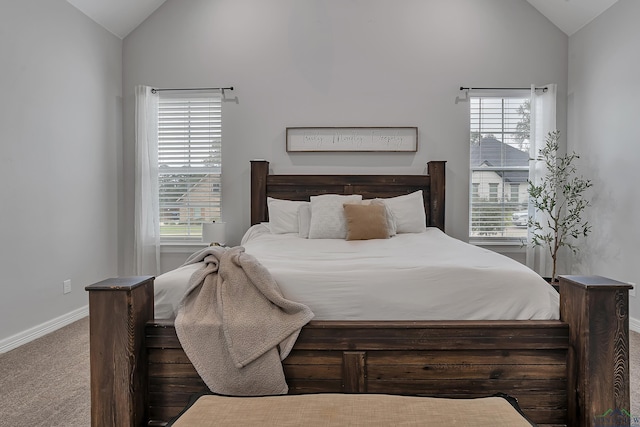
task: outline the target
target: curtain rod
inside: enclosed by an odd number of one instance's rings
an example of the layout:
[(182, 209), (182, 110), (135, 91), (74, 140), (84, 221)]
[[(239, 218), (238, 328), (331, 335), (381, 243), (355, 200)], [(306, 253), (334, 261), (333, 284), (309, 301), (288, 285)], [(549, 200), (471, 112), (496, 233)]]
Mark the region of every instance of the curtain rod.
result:
[[(473, 89), (480, 90), (529, 90), (532, 88), (490, 88), (470, 87), (462, 87), (461, 85), (460, 90), (475, 90)], [(549, 89), (546, 87), (541, 87), (539, 88), (535, 88), (535, 90), (541, 90), (546, 91)]]
[(225, 87), (207, 88), (152, 88), (150, 92), (155, 93), (162, 91), (185, 91), (200, 90), (198, 91), (207, 90), (220, 90), (224, 92), (224, 90), (234, 90), (233, 86), (229, 87)]

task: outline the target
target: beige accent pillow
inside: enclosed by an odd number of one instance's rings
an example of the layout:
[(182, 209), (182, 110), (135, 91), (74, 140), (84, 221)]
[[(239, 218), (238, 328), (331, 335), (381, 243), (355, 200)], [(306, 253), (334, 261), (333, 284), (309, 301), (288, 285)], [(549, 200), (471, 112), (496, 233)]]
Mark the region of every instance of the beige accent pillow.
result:
[(396, 236), (396, 225), (394, 216), (389, 207), (384, 203), (383, 199), (363, 199), (361, 203), (365, 205), (376, 204), (385, 206), (387, 223), (388, 232), (390, 237)]
[(390, 237), (387, 225), (386, 207), (378, 204), (343, 204), (344, 212), (347, 225), (347, 233), (346, 240), (388, 239)]

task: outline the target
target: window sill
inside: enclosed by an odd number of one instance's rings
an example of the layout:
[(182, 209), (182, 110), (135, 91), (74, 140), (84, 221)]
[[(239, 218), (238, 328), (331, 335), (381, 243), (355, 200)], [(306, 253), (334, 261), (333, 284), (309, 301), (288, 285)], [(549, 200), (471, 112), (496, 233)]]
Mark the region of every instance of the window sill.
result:
[(476, 246), (512, 257), (515, 256), (523, 256), (526, 252), (526, 246), (522, 246), (521, 242), (493, 241), (474, 241), (470, 243)]
[(521, 247), (525, 248), (527, 245), (523, 246), (521, 241), (517, 240), (490, 240), (474, 239), (470, 239), (469, 242), (470, 244), (478, 246), (504, 246), (517, 247)]
[(203, 248), (208, 246), (208, 243), (197, 241), (177, 241), (173, 242), (162, 242), (160, 252), (163, 253), (192, 253), (199, 249)]

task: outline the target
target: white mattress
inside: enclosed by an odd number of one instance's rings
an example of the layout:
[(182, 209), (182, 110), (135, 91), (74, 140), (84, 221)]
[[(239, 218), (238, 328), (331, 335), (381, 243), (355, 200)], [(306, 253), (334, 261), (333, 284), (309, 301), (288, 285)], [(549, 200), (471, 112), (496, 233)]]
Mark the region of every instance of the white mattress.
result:
[[(295, 234), (271, 234), (264, 225), (256, 225), (248, 230), (242, 242), (246, 252), (256, 257), (272, 274), (286, 298), (308, 305), (315, 314), (315, 320), (487, 320), (510, 319), (557, 319), (559, 315), (559, 294), (535, 272), (514, 260), (494, 252), (471, 245), (450, 237), (435, 227), (423, 233), (400, 234), (385, 240), (349, 241), (338, 239), (304, 239)], [(200, 265), (196, 264), (177, 269), (156, 278), (156, 317), (171, 317), (191, 275)]]

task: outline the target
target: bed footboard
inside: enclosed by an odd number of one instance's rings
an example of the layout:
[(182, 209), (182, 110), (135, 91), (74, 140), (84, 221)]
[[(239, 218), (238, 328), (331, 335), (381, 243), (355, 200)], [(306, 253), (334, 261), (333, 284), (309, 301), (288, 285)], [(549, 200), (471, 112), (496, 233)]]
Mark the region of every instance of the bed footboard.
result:
[(568, 408), (568, 426), (614, 425), (601, 423), (610, 421), (606, 416), (611, 414), (623, 416), (616, 418), (616, 426), (629, 426), (631, 420), (623, 414), (630, 413), (629, 353), (629, 330), (628, 291), (632, 285), (598, 276), (560, 276), (560, 291), (561, 297), (560, 318), (570, 325), (571, 362), (569, 371)]
[(145, 325), (154, 318), (154, 293), (152, 276), (133, 277), (108, 279), (86, 287), (89, 292), (90, 329), (91, 421), (93, 427), (121, 426), (126, 427), (139, 427), (147, 424), (148, 412), (148, 362), (145, 345)]
[[(437, 322), (415, 322), (411, 325), (391, 322), (315, 322), (304, 328), (293, 352), (284, 362), (291, 393), (304, 393), (321, 391), (364, 392), (435, 395), (446, 381), (450, 396), (476, 395), (491, 392), (496, 386), (506, 393), (515, 392), (523, 395), (523, 406), (530, 405), (540, 419), (549, 420), (540, 424), (594, 425), (603, 415), (628, 413), (630, 405), (628, 346), (628, 284), (595, 276), (563, 276), (560, 281), (561, 321)], [(128, 426), (159, 425), (183, 405), (181, 399), (204, 386), (181, 349), (171, 322), (153, 322), (153, 277), (111, 279), (89, 286), (90, 318), (92, 426)], [(523, 360), (529, 360), (531, 366), (518, 369)], [(616, 419), (618, 425), (625, 425), (624, 420)]]

